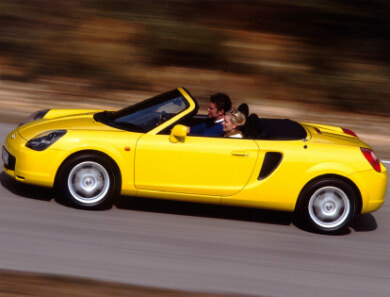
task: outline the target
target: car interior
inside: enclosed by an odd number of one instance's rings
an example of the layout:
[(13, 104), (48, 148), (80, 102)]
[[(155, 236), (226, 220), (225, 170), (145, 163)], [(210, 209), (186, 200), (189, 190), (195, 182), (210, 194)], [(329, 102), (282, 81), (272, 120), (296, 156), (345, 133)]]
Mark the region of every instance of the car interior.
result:
[[(280, 140), (292, 140), (305, 139), (307, 135), (306, 131), (299, 123), (289, 119), (282, 119), (260, 118), (256, 113), (249, 114), (249, 108), (246, 103), (242, 103), (237, 109), (246, 116), (246, 124), (240, 128), (244, 136), (244, 139)], [(182, 124), (188, 126), (192, 126), (209, 120), (207, 115), (202, 115), (196, 114), (196, 115), (188, 117), (175, 124)], [(168, 134), (173, 127), (169, 127), (160, 133), (162, 134)]]

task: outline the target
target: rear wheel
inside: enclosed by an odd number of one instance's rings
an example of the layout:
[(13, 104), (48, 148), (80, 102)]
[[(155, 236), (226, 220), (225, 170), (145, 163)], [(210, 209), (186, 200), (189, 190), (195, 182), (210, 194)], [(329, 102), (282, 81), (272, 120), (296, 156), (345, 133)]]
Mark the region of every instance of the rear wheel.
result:
[(88, 153), (71, 157), (61, 168), (57, 178), (57, 184), (59, 193), (63, 199), (73, 205), (84, 208), (100, 208), (109, 207), (112, 203), (113, 197), (119, 193), (119, 178), (114, 166), (108, 158), (95, 154)]
[(315, 230), (324, 233), (338, 233), (346, 230), (356, 214), (357, 197), (355, 192), (351, 185), (341, 179), (331, 178), (324, 178), (310, 183), (303, 191), (299, 200), (299, 215), (304, 219), (304, 223)]

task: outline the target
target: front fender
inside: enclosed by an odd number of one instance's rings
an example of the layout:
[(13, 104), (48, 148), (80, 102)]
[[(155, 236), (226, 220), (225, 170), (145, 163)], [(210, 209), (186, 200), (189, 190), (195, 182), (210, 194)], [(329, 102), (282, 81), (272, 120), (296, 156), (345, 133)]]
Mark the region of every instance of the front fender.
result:
[(66, 154), (63, 159), (61, 164), (67, 160), (70, 156), (84, 151), (88, 152), (95, 151), (106, 155), (114, 161), (119, 169), (122, 181), (122, 190), (125, 189), (129, 193), (135, 190), (134, 183), (134, 162), (136, 142), (138, 138), (141, 134), (131, 133), (125, 131), (121, 131), (107, 134), (103, 132), (79, 131), (68, 131), (66, 138), (60, 140), (53, 149), (63, 150), (66, 146)]

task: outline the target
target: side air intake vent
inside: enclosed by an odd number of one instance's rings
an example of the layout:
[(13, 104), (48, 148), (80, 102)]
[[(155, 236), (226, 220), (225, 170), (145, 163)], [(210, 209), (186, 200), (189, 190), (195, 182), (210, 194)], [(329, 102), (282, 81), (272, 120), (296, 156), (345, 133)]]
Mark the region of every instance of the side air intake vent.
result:
[(264, 159), (263, 165), (260, 172), (258, 179), (258, 180), (262, 180), (266, 178), (278, 167), (281, 162), (282, 158), (282, 154), (277, 152), (267, 152)]

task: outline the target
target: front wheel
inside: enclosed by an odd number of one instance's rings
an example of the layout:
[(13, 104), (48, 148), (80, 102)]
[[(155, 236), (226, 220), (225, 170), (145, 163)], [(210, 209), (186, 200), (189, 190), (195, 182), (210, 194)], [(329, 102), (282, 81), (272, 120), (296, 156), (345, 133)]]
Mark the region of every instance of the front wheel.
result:
[(101, 208), (110, 206), (114, 196), (119, 192), (118, 179), (116, 171), (111, 161), (102, 156), (93, 154), (86, 154), (73, 157), (64, 164), (60, 170), (58, 175), (57, 182), (59, 193), (63, 199), (73, 205), (84, 208)]
[(337, 233), (342, 232), (347, 229), (354, 217), (356, 212), (357, 198), (355, 191), (348, 183), (340, 179), (332, 178), (324, 178), (310, 183), (303, 191), (298, 203), (300, 217), (304, 219), (304, 222), (316, 231), (324, 233)]

